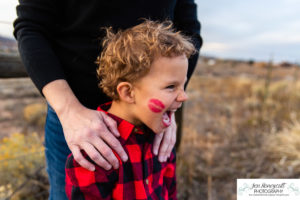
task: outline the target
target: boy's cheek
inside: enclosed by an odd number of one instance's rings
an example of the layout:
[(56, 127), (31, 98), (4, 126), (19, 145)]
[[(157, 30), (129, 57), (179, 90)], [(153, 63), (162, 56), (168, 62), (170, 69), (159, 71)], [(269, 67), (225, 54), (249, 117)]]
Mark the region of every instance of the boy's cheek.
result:
[(148, 102), (148, 106), (149, 110), (155, 113), (159, 113), (161, 112), (165, 109), (165, 105), (161, 100), (154, 98), (150, 99)]

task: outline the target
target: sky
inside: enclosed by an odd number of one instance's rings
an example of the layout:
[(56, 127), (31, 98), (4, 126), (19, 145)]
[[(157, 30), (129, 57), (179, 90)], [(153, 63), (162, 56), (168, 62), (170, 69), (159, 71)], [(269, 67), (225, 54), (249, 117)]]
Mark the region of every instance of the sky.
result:
[[(219, 57), (224, 59), (228, 58), (249, 60), (268, 61), (271, 59), (276, 62), (286, 61), (296, 63), (300, 63), (300, 0), (209, 0), (195, 0), (198, 6), (198, 17), (202, 27), (201, 34), (204, 40), (204, 44), (201, 50), (202, 55)], [(16, 0), (0, 0), (0, 35), (12, 38), (12, 22), (16, 17), (15, 7), (18, 1)]]
[(201, 53), (203, 54), (225, 58), (264, 60), (267, 61), (271, 59), (278, 62), (283, 61), (295, 62), (300, 63), (300, 0), (213, 0), (209, 1), (203, 0), (196, 0), (198, 7), (198, 17), (202, 25), (201, 35), (203, 36), (204, 44)]
[(13, 21), (16, 17), (16, 13), (15, 8), (18, 2), (18, 0), (0, 0), (0, 35), (2, 36), (13, 37), (12, 34), (13, 28), (12, 23)]

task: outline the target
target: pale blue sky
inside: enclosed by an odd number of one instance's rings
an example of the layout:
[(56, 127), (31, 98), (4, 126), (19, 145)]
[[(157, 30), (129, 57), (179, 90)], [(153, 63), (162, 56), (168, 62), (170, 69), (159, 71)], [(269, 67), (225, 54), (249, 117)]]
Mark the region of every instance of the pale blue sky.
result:
[[(281, 61), (300, 62), (300, 0), (213, 0), (209, 1), (205, 0), (195, 0), (198, 5), (198, 17), (202, 24), (202, 28), (201, 32), (204, 39), (204, 44), (201, 53), (207, 55), (215, 56), (223, 58), (254, 59), (257, 60), (269, 60), (272, 54), (274, 61)], [(4, 24), (1, 22), (12, 22), (16, 16), (15, 11), (17, 0), (0, 0), (0, 35), (12, 37), (12, 24)]]
[(198, 17), (202, 24), (202, 34), (205, 42), (201, 53), (226, 58), (234, 58), (268, 60), (272, 56), (275, 61), (279, 61), (286, 60), (292, 62), (300, 62), (300, 0), (213, 0), (209, 1), (203, 0), (196, 0), (198, 7)]

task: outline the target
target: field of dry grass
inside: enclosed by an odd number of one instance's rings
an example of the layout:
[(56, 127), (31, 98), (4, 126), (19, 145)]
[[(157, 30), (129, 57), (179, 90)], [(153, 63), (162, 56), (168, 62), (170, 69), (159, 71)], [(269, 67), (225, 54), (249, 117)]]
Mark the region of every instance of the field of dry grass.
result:
[(216, 60), (213, 65), (206, 59), (202, 59), (196, 70), (188, 88), (189, 101), (185, 104), (184, 123), (184, 133), (178, 157), (177, 167), (179, 199), (188, 199), (231, 200), (236, 199), (236, 178), (257, 178), (261, 177), (286, 178), (298, 178), (300, 174), (300, 133), (299, 129), (300, 105), (300, 81), (298, 81), (298, 67), (291, 67), (285, 68), (272, 65), (272, 68), (266, 63), (258, 65), (250, 65), (244, 62), (224, 61)]
[[(236, 199), (236, 178), (244, 178), (272, 177), (277, 178), (298, 178), (300, 174), (300, 82), (298, 78), (298, 67), (293, 66), (289, 67), (270, 66), (266, 63), (250, 63), (238, 61), (222, 60), (214, 60), (202, 58), (199, 62), (188, 88), (189, 101), (185, 103), (183, 137), (177, 159), (178, 198), (182, 200), (188, 199), (195, 200), (231, 200)], [(0, 183), (6, 183), (11, 180), (18, 180), (9, 185), (9, 189), (13, 190), (26, 181), (31, 180), (30, 184), (20, 190), (14, 195), (14, 199), (19, 199), (34, 188), (35, 194), (42, 193), (44, 198), (47, 187), (44, 173), (38, 171), (43, 164), (44, 157), (39, 154), (32, 153), (28, 158), (24, 157), (18, 158), (18, 151), (25, 152), (39, 152), (42, 144), (37, 135), (42, 138), (41, 127), (45, 113), (45, 101), (41, 98), (28, 79), (9, 80), (0, 80), (0, 121), (1, 129), (0, 144), (2, 149), (0, 153), (0, 163), (4, 163), (8, 157), (16, 163), (21, 158), (25, 165), (14, 164), (19, 174), (10, 174), (9, 170), (10, 162), (0, 167)], [(8, 136), (16, 132), (27, 135), (27, 137), (18, 134), (14, 136), (20, 138), (17, 142)], [(13, 154), (6, 153), (9, 148), (14, 148)], [(41, 162), (33, 162), (38, 155)], [(1, 192), (4, 188), (0, 186), (0, 200)], [(32, 174), (24, 173), (31, 170)], [(31, 199), (35, 199), (33, 195)], [(36, 199), (44, 199), (40, 197)]]

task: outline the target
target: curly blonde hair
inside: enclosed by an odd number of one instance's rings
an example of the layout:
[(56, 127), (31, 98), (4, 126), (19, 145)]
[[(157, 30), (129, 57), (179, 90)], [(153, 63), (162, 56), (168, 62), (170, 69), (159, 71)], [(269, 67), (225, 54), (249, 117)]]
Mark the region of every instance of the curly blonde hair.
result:
[(117, 90), (117, 85), (121, 82), (128, 82), (132, 84), (147, 74), (153, 61), (159, 57), (174, 57), (184, 55), (188, 58), (197, 51), (191, 42), (191, 39), (178, 32), (173, 29), (173, 24), (169, 21), (165, 21), (161, 23), (156, 21), (145, 20), (143, 23), (128, 29), (114, 33), (111, 27), (106, 29), (106, 36), (103, 41), (103, 50), (99, 58), (98, 57), (96, 62), (98, 66), (97, 73), (100, 80), (99, 87), (103, 89), (103, 92), (114, 100), (118, 100), (119, 96)]

